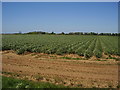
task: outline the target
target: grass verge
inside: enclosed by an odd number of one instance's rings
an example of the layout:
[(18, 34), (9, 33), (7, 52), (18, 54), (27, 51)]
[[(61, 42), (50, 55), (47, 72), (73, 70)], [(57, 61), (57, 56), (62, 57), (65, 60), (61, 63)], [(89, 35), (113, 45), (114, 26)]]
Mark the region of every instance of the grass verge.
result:
[(85, 60), (82, 58), (77, 58), (65, 57), (60, 57), (60, 59), (65, 59), (76, 60)]
[(45, 82), (36, 82), (28, 80), (14, 79), (16, 78), (2, 76), (2, 88), (24, 88), (22, 89), (27, 88), (70, 88), (62, 85), (57, 85)]

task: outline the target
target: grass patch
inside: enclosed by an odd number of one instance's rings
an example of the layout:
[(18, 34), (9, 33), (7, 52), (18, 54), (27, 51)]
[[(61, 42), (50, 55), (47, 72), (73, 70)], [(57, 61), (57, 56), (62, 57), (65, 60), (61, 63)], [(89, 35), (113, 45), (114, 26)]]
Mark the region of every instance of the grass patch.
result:
[(98, 60), (95, 61), (106, 61), (108, 60), (103, 60), (98, 59)]
[(105, 59), (115, 59), (116, 61), (120, 61), (120, 58), (113, 57), (109, 57)]
[(65, 59), (76, 60), (84, 60), (80, 58), (75, 58), (67, 57), (60, 57), (60, 59)]
[(45, 82), (37, 82), (26, 80), (17, 79), (9, 77), (2, 76), (2, 88), (24, 88), (22, 89), (27, 88), (69, 88), (67, 87), (66, 87), (62, 85), (57, 85)]
[(31, 56), (35, 56), (37, 54), (33, 53), (32, 52)]

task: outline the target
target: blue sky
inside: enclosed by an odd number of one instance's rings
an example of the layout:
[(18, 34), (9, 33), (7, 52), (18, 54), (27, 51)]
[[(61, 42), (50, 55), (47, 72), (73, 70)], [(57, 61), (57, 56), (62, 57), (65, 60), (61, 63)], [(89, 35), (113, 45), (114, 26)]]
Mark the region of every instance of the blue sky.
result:
[(52, 31), (57, 33), (64, 32), (68, 33), (69, 32), (99, 32), (97, 33), (104, 32), (118, 32), (118, 3), (116, 2), (35, 2), (37, 3), (33, 2), (3, 2), (2, 5), (2, 17), (3, 30), (2, 28), (3, 33), (12, 33), (21, 31), (22, 32), (39, 31), (52, 32)]
[(2, 2), (0, 0), (0, 33), (2, 33)]

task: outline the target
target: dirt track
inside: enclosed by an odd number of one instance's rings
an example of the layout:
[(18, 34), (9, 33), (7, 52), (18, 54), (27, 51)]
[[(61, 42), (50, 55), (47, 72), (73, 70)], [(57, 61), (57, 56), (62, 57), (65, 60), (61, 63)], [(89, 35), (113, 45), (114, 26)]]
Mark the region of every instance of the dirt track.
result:
[(104, 88), (109, 87), (115, 87), (117, 86), (118, 78), (118, 67), (117, 62), (113, 61), (98, 61), (80, 60), (76, 60), (58, 59), (54, 59), (46, 57), (42, 57), (42, 56), (38, 58), (37, 56), (37, 58), (33, 55), (29, 54), (25, 55), (16, 55), (16, 54), (11, 52), (7, 53), (4, 53), (3, 51), (2, 58), (2, 68), (3, 72), (10, 72), (15, 73), (20, 75), (17, 77), (23, 78), (27, 78), (33, 80), (41, 81), (45, 82), (49, 82), (57, 84), (62, 84), (66, 85), (71, 86), (88, 87), (86, 88), (93, 87), (100, 87)]

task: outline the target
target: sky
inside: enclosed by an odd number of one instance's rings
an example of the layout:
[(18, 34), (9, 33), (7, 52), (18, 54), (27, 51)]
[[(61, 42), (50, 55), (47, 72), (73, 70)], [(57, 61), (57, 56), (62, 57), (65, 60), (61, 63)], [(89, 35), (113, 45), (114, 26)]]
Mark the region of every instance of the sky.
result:
[(0, 33), (2, 33), (2, 2), (0, 0)]
[(118, 32), (118, 3), (116, 2), (3, 2), (2, 5), (2, 32), (5, 33), (10, 33), (23, 32), (21, 33), (36, 31), (55, 32), (55, 33), (66, 32), (64, 33), (75, 32), (95, 32), (99, 33), (103, 32), (106, 33), (106, 32), (110, 33), (114, 33)]

